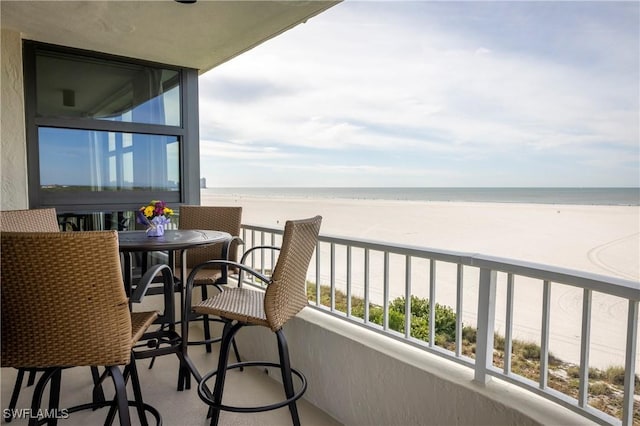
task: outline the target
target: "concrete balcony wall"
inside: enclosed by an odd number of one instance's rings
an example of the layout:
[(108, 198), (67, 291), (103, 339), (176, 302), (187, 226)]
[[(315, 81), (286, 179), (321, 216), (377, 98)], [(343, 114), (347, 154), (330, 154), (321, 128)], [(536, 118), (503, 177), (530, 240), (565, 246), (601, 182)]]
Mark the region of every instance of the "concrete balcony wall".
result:
[[(493, 380), (485, 386), (473, 382), (473, 371), (467, 367), (431, 354), (310, 308), (306, 308), (284, 327), (290, 350), (292, 366), (303, 372), (308, 379), (309, 387), (304, 397), (309, 401), (345, 425), (535, 425), (539, 424), (558, 425), (584, 425), (589, 423), (586, 419), (562, 407), (512, 385)], [(251, 360), (264, 360), (277, 361), (276, 336), (264, 327), (248, 327), (238, 332), (237, 339), (242, 357)], [(279, 371), (271, 371), (271, 376), (279, 381)]]
[(0, 187), (2, 195), (0, 199), (0, 210), (28, 209), (27, 170), (24, 107), (24, 95), (22, 61), (22, 41), (20, 33), (14, 31), (2, 29), (0, 33), (0, 56), (2, 60), (2, 68), (0, 84), (1, 91), (0, 124), (0, 150), (2, 154), (0, 163), (1, 177)]

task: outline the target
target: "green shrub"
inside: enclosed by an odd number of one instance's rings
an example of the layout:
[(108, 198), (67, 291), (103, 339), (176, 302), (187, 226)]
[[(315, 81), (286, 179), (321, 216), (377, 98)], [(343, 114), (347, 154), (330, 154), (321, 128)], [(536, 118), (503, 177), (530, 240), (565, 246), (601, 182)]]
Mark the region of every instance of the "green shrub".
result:
[(429, 341), (429, 333), (428, 318), (422, 317), (416, 317), (412, 319), (411, 326), (411, 336), (418, 339), (425, 341)]
[[(455, 342), (456, 315), (452, 308), (435, 303), (435, 329), (436, 333), (435, 340), (436, 344), (443, 346)], [(430, 307), (428, 299), (411, 296), (411, 329), (410, 334), (413, 338), (429, 341), (429, 317)], [(405, 333), (405, 297), (399, 297), (389, 302), (389, 328), (401, 333)], [(368, 321), (379, 325), (383, 325), (383, 307), (375, 304), (370, 304)], [(364, 319), (364, 299), (356, 297), (351, 297), (351, 315), (358, 318)], [(347, 299), (344, 293), (338, 290), (334, 294), (335, 310), (347, 313)], [(329, 286), (320, 286), (320, 304), (324, 306), (331, 306), (331, 290)], [(316, 283), (307, 282), (307, 297), (310, 302), (316, 302)]]
[(369, 310), (369, 322), (371, 322), (377, 324), (381, 326), (383, 325), (383, 308), (379, 306), (375, 305), (370, 305)]
[[(364, 319), (364, 303), (357, 303), (352, 302), (352, 310), (351, 312), (352, 316), (362, 319)], [(345, 309), (343, 312), (346, 312), (346, 306)]]
[[(443, 347), (446, 343), (455, 342), (456, 316), (455, 312), (449, 307), (435, 303), (435, 343)], [(429, 323), (430, 305), (428, 299), (411, 296), (411, 336), (415, 338), (427, 341), (429, 340)], [(405, 315), (405, 305), (406, 299), (403, 297), (399, 297), (390, 302), (389, 307), (389, 327), (397, 331), (404, 333)]]
[(454, 311), (450, 307), (441, 305), (436, 303), (435, 305), (436, 309), (435, 318), (435, 323), (436, 333), (445, 335), (449, 341), (455, 341), (456, 321), (456, 315)]
[(389, 312), (389, 328), (396, 331), (404, 332), (405, 318), (404, 313), (399, 311), (390, 309)]
[[(540, 347), (535, 343), (513, 340), (512, 371), (534, 380), (538, 379), (537, 366), (541, 353)], [(624, 367), (611, 367), (603, 371), (596, 368), (589, 368), (589, 379), (594, 381), (589, 386), (591, 396), (606, 396), (614, 394), (611, 386), (624, 386)], [(456, 313), (449, 307), (435, 304), (435, 326), (436, 334), (433, 340), (436, 345), (443, 347), (452, 347), (455, 343)], [(411, 296), (411, 337), (429, 342), (429, 317), (430, 307), (428, 299)], [(405, 333), (405, 297), (399, 297), (389, 302), (389, 328), (401, 333)], [(463, 354), (474, 357), (477, 339), (477, 329), (466, 325), (462, 330), (462, 346)], [(567, 371), (569, 388), (577, 392), (579, 385), (579, 366), (568, 366)], [(383, 306), (369, 304), (369, 322), (383, 325)], [(363, 319), (365, 303), (363, 298), (351, 297), (351, 315)], [(334, 301), (336, 310), (347, 313), (347, 296), (337, 289)], [(320, 286), (320, 305), (331, 306), (331, 288), (327, 286)], [(316, 283), (307, 282), (307, 298), (313, 303), (316, 299)], [(494, 348), (498, 351), (504, 351), (505, 341), (503, 336), (494, 334)], [(561, 365), (562, 361), (549, 354), (549, 365)], [(640, 394), (640, 378), (635, 375), (635, 392)], [(593, 404), (599, 404), (598, 400), (594, 400)]]

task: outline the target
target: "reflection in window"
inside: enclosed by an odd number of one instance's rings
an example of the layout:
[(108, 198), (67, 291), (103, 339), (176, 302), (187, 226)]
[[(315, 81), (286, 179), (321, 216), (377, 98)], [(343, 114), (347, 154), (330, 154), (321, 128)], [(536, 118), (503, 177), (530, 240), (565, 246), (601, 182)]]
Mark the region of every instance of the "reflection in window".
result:
[(39, 134), (40, 187), (45, 191), (109, 191), (128, 190), (137, 191), (144, 190), (179, 191), (179, 142), (176, 136), (153, 135), (84, 130), (49, 128), (41, 127)]
[(103, 60), (49, 51), (38, 51), (36, 55), (36, 65), (37, 115), (43, 117), (71, 117), (178, 126), (180, 125), (180, 81), (178, 71), (168, 69), (154, 68), (142, 65)]

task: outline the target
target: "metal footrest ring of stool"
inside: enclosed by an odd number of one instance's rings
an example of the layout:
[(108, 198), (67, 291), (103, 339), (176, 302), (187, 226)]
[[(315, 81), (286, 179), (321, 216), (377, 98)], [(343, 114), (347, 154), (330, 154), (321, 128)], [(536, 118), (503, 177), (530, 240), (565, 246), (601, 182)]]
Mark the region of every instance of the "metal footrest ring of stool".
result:
[[(90, 409), (95, 411), (95, 410), (107, 407), (112, 407), (117, 403), (113, 401), (104, 401), (102, 402), (96, 402), (83, 404), (70, 407), (66, 409), (67, 413), (71, 414), (79, 411), (86, 410)], [(163, 426), (162, 416), (156, 408), (146, 403), (143, 403), (144, 411), (150, 413), (156, 421), (155, 426)], [(134, 407), (138, 404), (136, 401), (128, 400), (127, 402), (129, 407)], [(48, 422), (46, 418), (42, 424)]]
[[(212, 398), (212, 392), (206, 386), (206, 382), (217, 375), (218, 371), (214, 370), (204, 375), (198, 386), (198, 394), (202, 401), (211, 407), (224, 411), (247, 413), (261, 412), (273, 410), (287, 406), (301, 398), (307, 388), (307, 381), (305, 376), (298, 370), (291, 368), (291, 373), (300, 379), (301, 383), (300, 389), (291, 397), (282, 401), (264, 406), (244, 407), (231, 406), (222, 404), (216, 405)], [(228, 365), (226, 370), (253, 366), (282, 368), (281, 364), (259, 361), (248, 361)]]
[[(43, 369), (43, 374), (37, 383), (32, 400), (31, 412), (37, 411), (43, 398), (46, 386), (49, 384), (50, 392), (50, 400), (56, 401), (56, 406), (60, 398), (60, 383), (62, 370), (69, 367), (49, 367)], [(104, 425), (111, 425), (115, 417), (111, 415), (113, 411), (118, 405), (117, 396), (112, 400), (94, 401), (65, 408), (49, 407), (49, 410), (55, 410), (55, 412), (70, 414), (85, 410), (90, 410), (94, 411), (101, 408), (110, 407), (110, 412)], [(163, 426), (162, 416), (156, 408), (142, 401), (142, 403), (134, 400), (126, 400), (126, 405), (130, 407), (137, 407), (139, 415), (145, 417), (139, 419), (141, 424), (147, 425), (146, 417), (140, 410), (150, 413), (156, 421), (155, 426)], [(29, 423), (38, 425), (49, 424), (52, 420), (46, 417), (37, 420), (31, 419)], [(124, 387), (126, 392), (126, 380), (125, 375), (129, 376), (130, 372), (123, 374), (121, 383)], [(100, 382), (110, 374), (106, 370), (100, 378)], [(135, 383), (134, 388), (134, 393), (136, 393), (135, 387), (140, 385)], [(133, 368), (130, 363), (126, 368)], [(98, 385), (94, 382), (94, 386)]]

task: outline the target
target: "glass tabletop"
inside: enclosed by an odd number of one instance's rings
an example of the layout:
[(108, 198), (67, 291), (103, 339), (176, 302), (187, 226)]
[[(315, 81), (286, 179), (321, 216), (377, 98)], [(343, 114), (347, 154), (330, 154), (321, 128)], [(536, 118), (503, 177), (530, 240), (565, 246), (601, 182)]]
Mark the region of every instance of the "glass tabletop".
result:
[(205, 245), (213, 244), (226, 241), (232, 238), (230, 234), (222, 231), (206, 230), (166, 230), (163, 236), (149, 236), (145, 230), (139, 231), (122, 231), (118, 232), (119, 238), (119, 245), (120, 251), (157, 251), (182, 249)]

